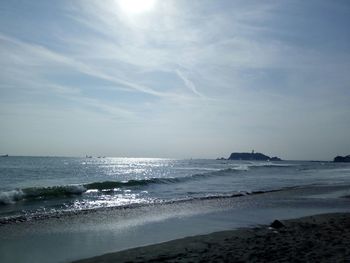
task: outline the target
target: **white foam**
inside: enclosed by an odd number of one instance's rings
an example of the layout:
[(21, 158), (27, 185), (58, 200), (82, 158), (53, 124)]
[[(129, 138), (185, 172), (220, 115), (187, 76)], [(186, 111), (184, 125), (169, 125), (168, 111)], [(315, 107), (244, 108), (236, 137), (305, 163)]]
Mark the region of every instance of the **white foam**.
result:
[(10, 190), (12, 191), (8, 191), (0, 192), (0, 204), (12, 204), (16, 202), (17, 201), (22, 200), (25, 195), (22, 190)]
[(100, 191), (97, 189), (90, 189), (85, 192), (87, 193), (97, 193)]
[(74, 194), (81, 194), (87, 191), (87, 189), (82, 185), (69, 185), (71, 186), (67, 186), (66, 188), (69, 193)]
[(238, 166), (237, 166), (233, 168), (234, 170), (241, 171), (248, 171), (249, 169), (249, 165), (245, 164), (243, 164)]

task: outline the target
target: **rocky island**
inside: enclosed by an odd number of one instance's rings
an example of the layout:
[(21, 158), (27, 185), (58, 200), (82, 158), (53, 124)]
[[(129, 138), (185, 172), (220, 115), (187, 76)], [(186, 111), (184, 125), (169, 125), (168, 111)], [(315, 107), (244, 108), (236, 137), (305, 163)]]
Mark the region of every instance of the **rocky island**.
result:
[(346, 155), (348, 156), (339, 156), (335, 157), (333, 161), (336, 162), (350, 162), (350, 155)]
[(237, 152), (231, 153), (230, 158), (229, 156), (228, 160), (245, 160), (262, 161), (280, 161), (282, 160), (278, 157), (270, 157), (264, 154), (260, 153), (255, 153), (253, 150), (251, 153), (245, 152), (239, 153)]

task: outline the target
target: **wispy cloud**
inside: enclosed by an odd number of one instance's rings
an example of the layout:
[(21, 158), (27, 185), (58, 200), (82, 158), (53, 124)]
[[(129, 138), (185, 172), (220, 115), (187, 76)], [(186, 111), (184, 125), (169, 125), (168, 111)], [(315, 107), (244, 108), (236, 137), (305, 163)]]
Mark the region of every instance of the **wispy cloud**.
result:
[(181, 78), (186, 86), (187, 87), (195, 94), (201, 97), (205, 97), (200, 93), (198, 92), (196, 87), (194, 83), (186, 77), (184, 73), (183, 74), (180, 70), (176, 70), (177, 75), (178, 75), (180, 79)]
[[(175, 94), (157, 91), (143, 85), (138, 84), (134, 82), (117, 77), (102, 71), (97, 68), (93, 66), (82, 62), (75, 59), (50, 50), (49, 49), (39, 45), (26, 43), (14, 38), (9, 37), (2, 34), (0, 34), (0, 39), (15, 45), (19, 47), (21, 54), (17, 57), (20, 57), (20, 63), (25, 66), (29, 66), (34, 63), (41, 63), (42, 66), (49, 65), (53, 63), (58, 64), (63, 64), (67, 67), (87, 75), (109, 81), (117, 85), (115, 87), (121, 86), (124, 88), (128, 88), (132, 91), (137, 91), (160, 97), (172, 97), (177, 95)], [(28, 58), (26, 61), (26, 55), (30, 54)]]
[[(112, 130), (108, 139), (114, 139), (114, 134), (121, 134), (132, 141), (136, 138), (144, 143), (142, 130), (147, 130), (149, 137), (148, 143), (169, 145), (165, 138), (174, 136), (177, 131), (190, 148), (192, 140), (204, 144), (212, 138), (221, 138), (217, 151), (225, 152), (235, 147), (241, 149), (252, 144), (268, 148), (276, 138), (283, 144), (283, 135), (293, 137), (295, 133), (288, 132), (301, 125), (309, 137), (319, 128), (325, 138), (332, 140), (331, 130), (324, 129), (326, 121), (330, 127), (349, 129), (349, 125), (339, 124), (341, 119), (349, 113), (349, 105), (350, 59), (348, 43), (350, 39), (346, 26), (349, 21), (346, 5), (323, 2), (319, 5), (301, 1), (196, 1), (157, 1), (156, 8), (147, 14), (131, 15), (122, 12), (116, 0), (97, 1), (78, 1), (57, 1), (58, 8), (47, 5), (25, 3), (33, 15), (23, 14), (23, 10), (14, 8), (11, 2), (1, 1), (0, 7), (4, 15), (0, 19), (0, 110), (3, 116), (11, 116), (11, 112), (28, 113), (28, 126), (35, 127), (36, 119), (44, 118), (39, 113), (43, 109), (50, 114), (66, 117), (78, 130), (80, 121), (88, 120), (91, 115), (94, 121)], [(78, 112), (79, 120), (73, 116), (70, 112)], [(16, 121), (8, 117), (9, 127)], [(46, 116), (48, 128), (53, 123)], [(50, 17), (37, 15), (49, 13)], [(304, 10), (315, 10), (311, 14)], [(91, 128), (90, 124), (81, 125)]]

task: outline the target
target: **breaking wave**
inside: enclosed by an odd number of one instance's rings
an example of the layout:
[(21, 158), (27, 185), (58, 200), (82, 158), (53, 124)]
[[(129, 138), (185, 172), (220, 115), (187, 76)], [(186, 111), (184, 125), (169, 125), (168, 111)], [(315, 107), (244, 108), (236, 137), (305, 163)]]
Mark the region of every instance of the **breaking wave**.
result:
[(8, 204), (12, 204), (16, 202), (17, 201), (22, 200), (24, 195), (25, 195), (22, 190), (18, 189), (20, 190), (16, 190), (6, 191), (0, 192), (0, 204), (6, 205)]
[(213, 177), (224, 176), (231, 176), (234, 174), (241, 173), (247, 171), (251, 168), (258, 167), (265, 167), (267, 168), (276, 167), (276, 165), (265, 164), (267, 165), (243, 165), (232, 168), (225, 169), (183, 177), (163, 178), (153, 178), (137, 180), (121, 181), (111, 181), (93, 182), (85, 184), (60, 186), (40, 187), (34, 187), (4, 191), (0, 192), (0, 205), (6, 205), (13, 204), (21, 200), (36, 200), (52, 198), (58, 198), (81, 195), (85, 193), (89, 190), (104, 191), (113, 191), (114, 189), (125, 188), (131, 188), (144, 187), (152, 184), (173, 184)]

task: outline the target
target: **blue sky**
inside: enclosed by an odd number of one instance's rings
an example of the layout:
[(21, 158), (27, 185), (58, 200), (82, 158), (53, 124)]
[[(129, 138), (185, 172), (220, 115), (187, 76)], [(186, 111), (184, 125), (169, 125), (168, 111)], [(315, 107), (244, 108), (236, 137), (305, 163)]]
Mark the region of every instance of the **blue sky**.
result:
[(229, 155), (232, 151), (258, 151), (288, 159), (330, 159), (339, 154), (350, 154), (350, 44), (350, 3), (346, 1), (272, 1), (156, 0), (152, 9), (138, 13), (125, 11), (118, 0), (62, 1), (13, 1), (0, 1), (0, 152), (15, 155), (65, 155), (72, 156), (97, 155), (139, 157), (210, 158)]

